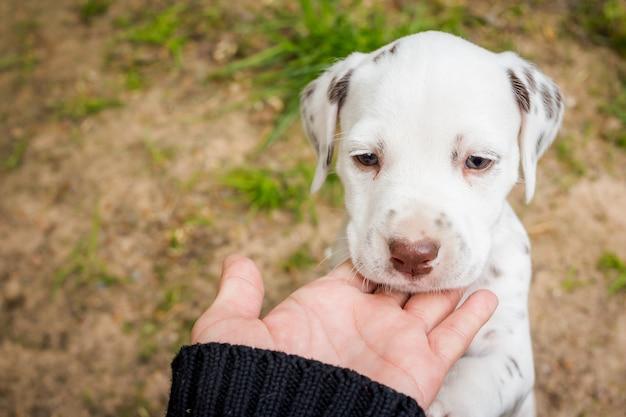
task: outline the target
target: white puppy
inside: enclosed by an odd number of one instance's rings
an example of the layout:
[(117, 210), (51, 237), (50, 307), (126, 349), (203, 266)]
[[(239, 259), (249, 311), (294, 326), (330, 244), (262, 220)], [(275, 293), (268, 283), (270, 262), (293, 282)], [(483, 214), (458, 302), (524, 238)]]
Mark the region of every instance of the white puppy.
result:
[[(482, 287), (497, 293), (500, 303), (496, 313), (476, 337), (466, 355), (453, 368), (427, 414), (432, 417), (465, 417), (534, 416), (533, 388), (534, 377), (527, 309), (527, 297), (531, 271), (527, 233), (505, 199), (517, 180), (521, 163), (527, 202), (533, 198), (537, 161), (554, 139), (561, 123), (564, 106), (558, 87), (536, 67), (511, 52), (495, 54), (455, 36), (438, 32), (425, 32), (400, 39), (371, 53), (354, 53), (335, 64), (304, 89), (301, 99), (301, 114), (305, 130), (319, 156), (312, 191), (321, 187), (332, 161), (334, 148), (338, 148), (337, 171), (343, 184), (348, 217), (343, 248), (335, 248), (339, 254), (350, 258), (359, 272), (369, 280), (401, 291), (416, 292), (467, 287), (466, 295)], [(334, 137), (339, 123), (341, 135)]]

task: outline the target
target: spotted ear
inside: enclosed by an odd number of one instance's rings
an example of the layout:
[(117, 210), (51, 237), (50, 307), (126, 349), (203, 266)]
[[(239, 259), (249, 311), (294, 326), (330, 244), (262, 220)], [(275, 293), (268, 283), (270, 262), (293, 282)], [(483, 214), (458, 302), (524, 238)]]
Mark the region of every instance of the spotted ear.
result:
[(350, 90), (350, 79), (356, 66), (362, 61), (366, 54), (358, 53), (353, 53), (346, 58), (334, 64), (315, 80), (308, 84), (302, 92), (300, 99), (300, 108), (301, 118), (305, 133), (317, 153), (317, 165), (310, 192), (316, 192), (322, 185), (326, 177), (333, 158), (335, 133), (340, 112)]
[(537, 162), (556, 137), (562, 121), (564, 110), (564, 102), (558, 86), (548, 77), (531, 64), (512, 52), (505, 52), (500, 54), (511, 86), (512, 93), (521, 113), (521, 125), (519, 133), (519, 140), (521, 164), (525, 185), (525, 196), (526, 204), (530, 202), (535, 192)]

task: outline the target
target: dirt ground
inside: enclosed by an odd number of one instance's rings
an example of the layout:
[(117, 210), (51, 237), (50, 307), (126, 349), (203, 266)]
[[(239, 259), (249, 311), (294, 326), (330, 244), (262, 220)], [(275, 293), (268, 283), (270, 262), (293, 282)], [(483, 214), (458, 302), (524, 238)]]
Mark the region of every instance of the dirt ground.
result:
[[(226, 170), (239, 167), (293, 167), (295, 162), (314, 163), (298, 124), (280, 142), (260, 154), (256, 151), (275, 113), (270, 103), (252, 101), (249, 75), (218, 83), (206, 83), (206, 75), (223, 57), (215, 52), (237, 36), (227, 31), (207, 29), (184, 44), (179, 64), (161, 47), (132, 50), (119, 38), (124, 17), (151, 7), (163, 7), (163, 2), (118, 1), (88, 24), (79, 20), (79, 1), (4, 0), (0, 7), (0, 64), (0, 412), (0, 416), (162, 416), (169, 389), (169, 362), (180, 346), (188, 341), (191, 324), (213, 299), (221, 258), (235, 251), (254, 257), (264, 271), (268, 308), (298, 286), (323, 272), (324, 251), (332, 242), (342, 220), (342, 206), (316, 197), (316, 216), (299, 218), (286, 209), (266, 213), (252, 210), (221, 180)], [(559, 153), (553, 147), (539, 164), (537, 195), (530, 206), (523, 205), (521, 185), (510, 198), (529, 231), (533, 245), (534, 278), (530, 299), (540, 417), (623, 417), (626, 406), (626, 292), (609, 293), (611, 276), (597, 268), (598, 259), (608, 251), (626, 259), (626, 152), (603, 139), (604, 133), (621, 123), (600, 111), (618, 88), (617, 68), (625, 65), (615, 53), (563, 30), (567, 3), (537, 2), (513, 23), (500, 17), (505, 6), (479, 1), (466, 4), (557, 81), (566, 96), (567, 112), (559, 139), (568, 146)], [(497, 44), (492, 32), (477, 30), (468, 32), (471, 40), (490, 46)], [(124, 66), (131, 56), (143, 65), (141, 85)], [(233, 1), (233, 15), (246, 21), (252, 10)]]

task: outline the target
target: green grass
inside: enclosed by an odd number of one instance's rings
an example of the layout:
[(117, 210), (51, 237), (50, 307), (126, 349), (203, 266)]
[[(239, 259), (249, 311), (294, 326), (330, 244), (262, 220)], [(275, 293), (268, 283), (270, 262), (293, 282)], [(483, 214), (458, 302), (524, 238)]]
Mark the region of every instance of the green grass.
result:
[(269, 211), (286, 208), (299, 213), (308, 199), (308, 182), (311, 177), (310, 171), (302, 166), (292, 170), (283, 172), (259, 168), (240, 168), (232, 170), (225, 175), (222, 180), (223, 184), (235, 190), (243, 201), (255, 210)]
[(239, 31), (248, 36), (252, 34), (265, 40), (265, 47), (251, 51), (244, 57), (240, 58), (210, 74), (209, 79), (214, 80), (232, 76), (240, 71), (255, 71), (254, 79), (257, 88), (256, 99), (264, 99), (275, 96), (281, 98), (285, 104), (284, 108), (276, 118), (273, 128), (265, 140), (264, 145), (269, 145), (282, 136), (298, 117), (299, 94), (303, 87), (337, 59), (344, 57), (355, 51), (371, 51), (401, 36), (429, 29), (438, 29), (458, 34), (462, 33), (465, 27), (477, 23), (478, 19), (470, 15), (465, 8), (444, 6), (438, 2), (420, 2), (397, 13), (379, 6), (366, 6), (359, 1), (341, 2), (337, 0), (299, 0), (296, 12), (277, 6), (267, 14), (259, 17), (249, 28), (239, 26)]
[(159, 346), (156, 340), (156, 336), (159, 329), (158, 324), (152, 321), (144, 322), (139, 330), (139, 346), (138, 359), (142, 362), (148, 362), (158, 351)]
[[(212, 45), (214, 39), (226, 30), (232, 30), (232, 20), (220, 6), (221, 0), (213, 0), (209, 2), (192, 1), (182, 2), (152, 2), (141, 8), (116, 17), (112, 23), (117, 35), (108, 43), (104, 64), (122, 71), (126, 78), (126, 89), (137, 90), (145, 87), (147, 76), (143, 68), (153, 66), (164, 66), (171, 67), (172, 61), (177, 69), (183, 66), (183, 51), (186, 44), (195, 41), (194, 46), (198, 47), (198, 41)], [(163, 53), (167, 54), (171, 59), (163, 59)]]
[(29, 144), (28, 140), (24, 138), (20, 138), (14, 140), (10, 147), (9, 153), (7, 157), (3, 158), (2, 163), (2, 168), (7, 171), (15, 170), (21, 166), (27, 149)]
[(573, 2), (572, 14), (574, 22), (580, 25), (592, 41), (609, 46), (621, 55), (626, 57), (626, 3), (622, 0), (583, 0), (581, 1)]
[(612, 279), (609, 285), (609, 293), (614, 294), (626, 291), (626, 262), (623, 260), (613, 252), (605, 252), (600, 258), (597, 263), (598, 269), (604, 272), (606, 276)]
[(22, 72), (28, 72), (32, 71), (38, 62), (37, 58), (30, 52), (29, 51), (22, 53), (10, 54), (0, 57), (0, 72), (2, 72), (16, 69)]
[(67, 258), (62, 266), (55, 271), (53, 278), (53, 287), (55, 291), (61, 288), (69, 281), (75, 286), (91, 285), (108, 286), (124, 282), (125, 278), (119, 277), (110, 272), (104, 261), (99, 256), (99, 244), (101, 228), (101, 222), (99, 214), (97, 213), (93, 215), (90, 231), (80, 239)]
[(61, 117), (77, 121), (104, 111), (108, 109), (119, 107), (123, 104), (117, 98), (80, 95), (69, 99), (60, 103), (56, 106), (56, 112)]
[(626, 150), (626, 80), (623, 80), (619, 91), (615, 97), (606, 105), (601, 108), (604, 112), (618, 119), (620, 123), (620, 128), (606, 132), (605, 136), (609, 141), (622, 150)]
[(563, 290), (569, 293), (573, 292), (580, 288), (584, 287), (590, 283), (589, 281), (586, 281), (579, 278), (579, 272), (575, 267), (570, 267), (566, 273), (566, 277), (562, 279), (560, 283)]
[(138, 68), (133, 67), (126, 71), (124, 84), (127, 90), (134, 91), (140, 90), (144, 88), (146, 84), (145, 78)]
[(96, 18), (102, 16), (106, 14), (112, 1), (110, 0), (85, 0), (80, 6), (78, 10), (79, 17), (82, 23), (89, 24)]
[(576, 158), (575, 153), (572, 147), (571, 142), (571, 138), (564, 138), (561, 140), (556, 142), (555, 148), (557, 159), (575, 175), (578, 176), (584, 176), (586, 173), (586, 169), (584, 164), (580, 160)]
[(126, 34), (126, 39), (133, 43), (157, 46), (164, 48), (180, 63), (182, 50), (187, 38), (182, 32), (181, 27), (181, 15), (186, 8), (180, 4), (175, 4), (160, 12), (151, 14), (145, 21), (135, 26), (130, 26)]
[(587, 284), (583, 281), (572, 277), (566, 277), (568, 278), (564, 278), (561, 282), (561, 286), (566, 292), (571, 293), (575, 291), (580, 288), (584, 287)]
[[(230, 170), (221, 180), (222, 184), (235, 191), (238, 199), (255, 211), (270, 212), (277, 210), (283, 210), (291, 212), (299, 221), (308, 213), (313, 224), (317, 222), (317, 215), (315, 210), (314, 199), (310, 192), (310, 186), (313, 175), (313, 169), (306, 164), (300, 163), (291, 168), (280, 171), (254, 167), (243, 167)], [(319, 193), (319, 198), (327, 204), (338, 207), (343, 202), (343, 194), (339, 178), (334, 174), (330, 174), (324, 186)]]
[(185, 287), (181, 285), (176, 285), (164, 291), (158, 304), (156, 310), (162, 312), (167, 312), (171, 310), (175, 305), (181, 302), (183, 294)]
[(282, 269), (286, 272), (292, 272), (304, 270), (308, 269), (313, 266), (317, 264), (317, 261), (311, 254), (310, 248), (306, 245), (303, 245), (296, 250), (292, 253), (283, 261), (282, 265)]
[(40, 25), (37, 20), (20, 20), (12, 28), (15, 38), (11, 45), (11, 50), (4, 51), (0, 58), (0, 72), (16, 70), (25, 75), (31, 73), (38, 63), (39, 59), (36, 55), (36, 48), (39, 44), (39, 33)]
[(155, 169), (160, 169), (164, 167), (170, 160), (174, 158), (175, 154), (175, 150), (172, 148), (160, 146), (154, 142), (149, 140), (143, 140), (143, 146), (149, 158), (151, 166)]

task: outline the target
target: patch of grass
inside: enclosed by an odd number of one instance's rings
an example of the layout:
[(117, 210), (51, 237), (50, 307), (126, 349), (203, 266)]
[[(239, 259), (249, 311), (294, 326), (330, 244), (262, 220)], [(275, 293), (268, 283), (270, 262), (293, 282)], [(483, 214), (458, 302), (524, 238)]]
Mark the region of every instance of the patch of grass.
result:
[(15, 39), (11, 44), (13, 51), (8, 51), (0, 57), (0, 72), (12, 70), (17, 70), (22, 74), (28, 74), (34, 69), (38, 62), (35, 49), (38, 43), (39, 33), (39, 22), (35, 20), (23, 20), (16, 23), (13, 29)]
[(138, 357), (141, 362), (148, 362), (153, 355), (158, 352), (158, 345), (156, 341), (156, 335), (158, 331), (159, 327), (154, 321), (148, 321), (143, 324), (139, 330), (139, 341), (140, 341)]
[(144, 76), (142, 74), (138, 69), (133, 67), (128, 70), (125, 75), (125, 81), (124, 83), (127, 90), (134, 91), (143, 89), (145, 87), (146, 83)]
[(166, 312), (170, 310), (177, 304), (180, 302), (183, 291), (183, 287), (179, 286), (176, 286), (165, 290), (157, 307), (157, 311)]
[(286, 105), (275, 120), (274, 126), (265, 141), (265, 145), (269, 145), (282, 136), (298, 117), (299, 94), (303, 87), (337, 59), (342, 58), (355, 51), (371, 51), (399, 37), (428, 29), (437, 29), (461, 35), (464, 28), (479, 21), (462, 6), (449, 7), (437, 2), (419, 2), (396, 14), (379, 6), (366, 6), (360, 1), (350, 1), (347, 6), (339, 0), (299, 0), (295, 12), (278, 5), (268, 13), (259, 17), (253, 26), (268, 46), (233, 62), (210, 74), (210, 80), (233, 76), (237, 72), (249, 70), (257, 72), (254, 77), (256, 83), (258, 100), (275, 96), (281, 98)]
[(184, 222), (185, 227), (211, 227), (214, 223), (213, 219), (206, 215), (201, 214), (197, 214), (187, 218)]
[(264, 211), (272, 211), (278, 209), (284, 209), (292, 211), (297, 217), (301, 217), (305, 206), (310, 206), (309, 187), (312, 176), (312, 172), (310, 168), (303, 165), (299, 165), (287, 171), (273, 171), (261, 168), (240, 168), (232, 170), (221, 179), (223, 184), (235, 190), (243, 201), (253, 209)]
[(573, 2), (572, 14), (574, 21), (580, 25), (592, 41), (598, 43), (607, 45), (612, 48), (622, 56), (626, 56), (626, 3), (622, 0), (584, 0)]
[(620, 123), (620, 128), (605, 133), (605, 135), (608, 140), (622, 150), (626, 150), (626, 80), (622, 81), (621, 88), (618, 93), (610, 103), (600, 108), (606, 113), (617, 118)]
[(82, 23), (89, 24), (96, 18), (102, 16), (106, 14), (112, 1), (110, 0), (85, 0), (80, 6), (78, 10), (79, 16)]
[(286, 272), (292, 272), (304, 270), (313, 266), (317, 264), (317, 261), (311, 254), (310, 248), (306, 245), (303, 245), (295, 251), (289, 255), (289, 257), (283, 261), (282, 265), (282, 269)]
[(626, 291), (626, 262), (613, 252), (605, 252), (600, 258), (597, 263), (598, 269), (604, 272), (606, 276), (612, 279), (608, 289), (610, 294), (615, 294), (621, 291)]
[(81, 238), (69, 255), (62, 266), (54, 273), (53, 280), (53, 287), (55, 291), (61, 288), (66, 282), (71, 280), (73, 284), (79, 285), (93, 285), (108, 286), (113, 285), (127, 281), (125, 278), (119, 277), (110, 272), (104, 261), (98, 256), (101, 225), (100, 215), (97, 212), (93, 217), (90, 231), (87, 235)]
[(560, 284), (563, 290), (569, 293), (571, 293), (578, 289), (583, 287), (589, 284), (591, 282), (583, 280), (579, 278), (579, 272), (576, 268), (572, 267), (567, 270), (565, 278), (561, 280)]
[(29, 72), (33, 70), (36, 65), (38, 61), (32, 53), (27, 52), (25, 53), (11, 54), (0, 57), (0, 72), (17, 69), (23, 72)]
[(10, 147), (10, 150), (8, 156), (2, 160), (2, 166), (4, 170), (10, 171), (16, 169), (21, 166), (27, 149), (29, 144), (28, 140), (24, 138), (20, 138), (15, 140), (14, 140)]
[[(298, 164), (290, 169), (279, 171), (253, 167), (249, 168), (238, 168), (232, 170), (222, 177), (222, 183), (236, 192), (240, 200), (255, 210), (269, 212), (276, 210), (284, 210), (292, 212), (298, 220), (302, 220), (303, 216), (307, 212), (313, 222), (317, 221), (313, 197), (310, 193), (310, 186), (313, 175), (313, 168), (304, 164)], [(320, 198), (328, 204), (335, 206), (340, 205), (343, 199), (343, 194), (340, 182), (336, 175), (330, 174), (320, 192)]]
[(175, 4), (160, 12), (153, 14), (144, 22), (135, 27), (130, 26), (125, 37), (131, 42), (141, 44), (145, 44), (158, 46), (166, 48), (175, 59), (180, 62), (182, 49), (187, 39), (181, 32), (181, 14), (185, 8), (182, 4)]
[(570, 138), (565, 138), (562, 140), (556, 142), (555, 147), (557, 159), (573, 173), (577, 176), (583, 176), (587, 173), (584, 165), (580, 160), (575, 157), (575, 153), (572, 147), (570, 142)]
[(116, 98), (105, 97), (89, 96), (80, 95), (72, 98), (57, 105), (56, 108), (57, 114), (61, 117), (77, 121), (96, 114), (108, 109), (119, 107), (123, 104)]
[(168, 245), (169, 249), (176, 253), (180, 253), (184, 249), (184, 245), (187, 235), (186, 230), (182, 227), (178, 227), (168, 232)]
[(149, 140), (144, 140), (143, 143), (144, 148), (150, 160), (152, 167), (159, 169), (164, 167), (175, 155), (175, 151), (173, 148), (163, 147), (158, 145), (154, 142)]
[(176, 226), (166, 232), (167, 246), (170, 254), (176, 256), (180, 255), (193, 256), (195, 245), (194, 239), (210, 233), (210, 229), (214, 224), (213, 220), (203, 209), (201, 212), (193, 214), (185, 219)]

